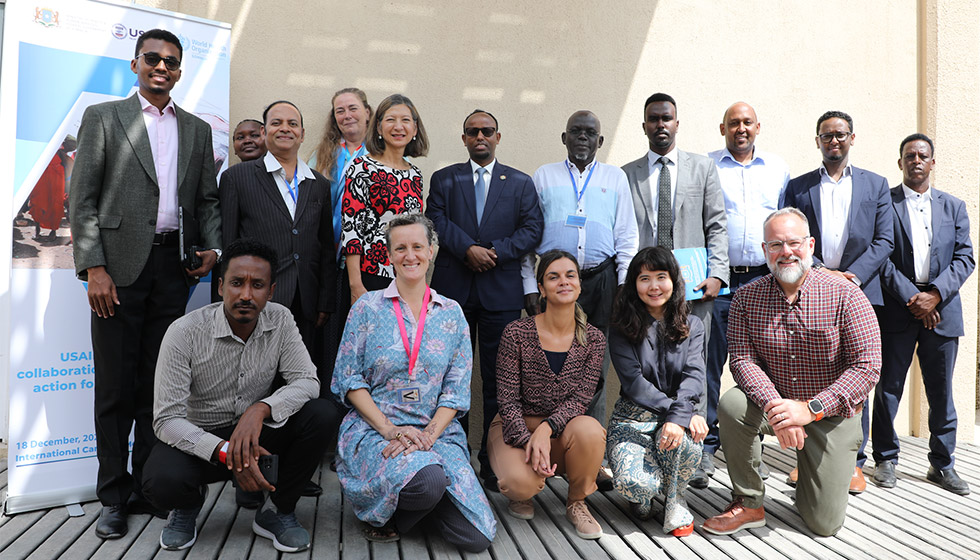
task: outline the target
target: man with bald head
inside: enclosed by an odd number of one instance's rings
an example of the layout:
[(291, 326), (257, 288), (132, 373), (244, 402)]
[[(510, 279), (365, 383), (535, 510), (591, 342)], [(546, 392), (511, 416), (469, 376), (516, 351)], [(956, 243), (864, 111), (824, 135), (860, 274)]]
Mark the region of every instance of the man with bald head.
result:
[[(762, 248), (763, 232), (762, 223), (771, 212), (777, 210), (790, 177), (787, 164), (777, 155), (757, 149), (754, 144), (761, 127), (754, 109), (745, 102), (736, 102), (725, 111), (719, 129), (727, 147), (707, 154), (717, 165), (721, 187), (724, 197), (728, 232), (729, 284), (730, 293), (718, 297), (714, 303), (706, 361), (708, 435), (705, 439), (701, 469), (709, 476), (713, 475), (715, 468), (711, 458), (719, 447), (717, 409), (723, 368), (728, 356), (727, 327), (732, 295), (738, 288), (768, 273), (765, 252)], [(768, 469), (760, 462), (762, 477), (768, 478)]]
[[(581, 294), (578, 301), (588, 316), (589, 322), (606, 333), (617, 287), (625, 281), (627, 269), (637, 250), (638, 230), (626, 175), (617, 167), (595, 161), (596, 153), (602, 145), (601, 125), (597, 116), (589, 111), (576, 111), (569, 118), (560, 139), (567, 149), (567, 160), (541, 166), (534, 174), (533, 179), (544, 217), (544, 230), (540, 245), (535, 249), (538, 254), (554, 249), (561, 249), (575, 255), (581, 268)], [(538, 310), (538, 290), (534, 273), (534, 255), (529, 255), (522, 268), (526, 310), (531, 316)], [(600, 389), (589, 413), (605, 425), (604, 390)], [(608, 357), (604, 362), (600, 385), (608, 365)]]

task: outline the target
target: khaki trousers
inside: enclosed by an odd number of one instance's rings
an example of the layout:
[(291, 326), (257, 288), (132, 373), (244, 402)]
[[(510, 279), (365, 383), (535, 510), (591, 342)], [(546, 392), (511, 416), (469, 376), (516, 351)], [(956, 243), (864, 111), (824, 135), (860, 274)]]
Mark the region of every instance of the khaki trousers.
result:
[[(568, 503), (583, 500), (597, 489), (596, 478), (603, 459), (606, 443), (606, 431), (596, 419), (586, 415), (581, 415), (574, 418), (567, 424), (560, 437), (552, 439), (550, 457), (552, 464), (557, 464), (556, 475), (564, 474), (568, 482)], [(543, 489), (546, 479), (534, 472), (530, 465), (525, 462), (525, 448), (507, 445), (503, 440), (502, 419), (497, 414), (491, 422), (488, 439), (488, 452), (492, 468), (497, 477), (501, 493), (511, 500), (517, 501), (530, 499)], [(543, 416), (523, 416), (529, 431), (533, 432), (547, 417)]]
[[(807, 435), (803, 449), (796, 451), (799, 474), (796, 493), (796, 506), (806, 525), (815, 533), (822, 536), (832, 536), (843, 526), (848, 500), (848, 489), (853, 472), (856, 453), (863, 437), (860, 414), (850, 418), (828, 417), (803, 427)], [(757, 470), (761, 460), (761, 444), (758, 434), (775, 435), (761, 409), (737, 386), (725, 393), (720, 400), (718, 410), (720, 436), (733, 488), (733, 497), (743, 496), (745, 508), (757, 508), (763, 505), (765, 486)]]

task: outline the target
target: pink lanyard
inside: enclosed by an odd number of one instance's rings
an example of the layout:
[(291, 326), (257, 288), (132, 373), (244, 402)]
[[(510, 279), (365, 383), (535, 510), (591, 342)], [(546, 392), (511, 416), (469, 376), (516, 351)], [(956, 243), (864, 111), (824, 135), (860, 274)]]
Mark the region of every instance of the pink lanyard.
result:
[(417, 361), (427, 313), (427, 308), (430, 298), (430, 292), (428, 287), (424, 295), (414, 345), (410, 346), (404, 319), (399, 304), (399, 298), (393, 298), (393, 312), (397, 318), (401, 336), (409, 362), (409, 377), (410, 381), (415, 381), (415, 366)]

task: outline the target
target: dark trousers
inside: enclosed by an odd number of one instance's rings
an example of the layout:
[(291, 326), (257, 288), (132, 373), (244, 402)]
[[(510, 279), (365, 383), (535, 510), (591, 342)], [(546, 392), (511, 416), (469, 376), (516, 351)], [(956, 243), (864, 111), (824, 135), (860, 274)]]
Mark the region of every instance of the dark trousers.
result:
[(724, 365), (728, 358), (727, 330), (729, 313), (733, 294), (741, 287), (768, 273), (768, 269), (764, 266), (742, 273), (731, 270), (729, 283), (730, 293), (714, 299), (711, 315), (709, 336), (707, 341), (706, 362), (706, 420), (710, 431), (704, 441), (704, 452), (714, 454), (720, 446), (717, 411)]
[[(618, 278), (615, 260), (611, 257), (601, 264), (591, 269), (582, 271), (581, 286), (581, 292), (578, 302), (586, 314), (590, 324), (601, 330), (607, 336), (612, 312), (612, 308), (618, 287)], [(598, 420), (601, 425), (606, 426), (605, 378), (610, 362), (608, 346), (605, 350), (600, 374), (595, 395), (587, 410), (587, 414)]]
[(452, 501), (446, 490), (450, 482), (441, 465), (428, 465), (420, 470), (401, 490), (398, 497), (398, 505), (393, 518), (398, 532), (407, 532), (427, 517), (443, 537), (450, 543), (468, 552), (478, 553), (487, 549), (491, 543), (478, 529), (469, 522)]
[[(177, 246), (154, 246), (142, 271), (134, 283), (124, 287), (117, 286), (118, 305), (113, 316), (103, 319), (92, 313), (91, 328), (95, 372), (94, 405), (95, 429), (98, 452), (97, 496), (104, 505), (125, 503), (134, 492), (139, 496), (144, 465), (151, 450), (158, 441), (152, 429), (152, 413), (155, 367), (161, 341), (171, 323), (184, 314), (189, 291), (184, 272), (179, 263)], [(131, 476), (127, 469), (129, 454), (128, 439), (135, 422), (135, 431), (132, 455), (133, 471)]]
[[(511, 322), (520, 318), (522, 310), (492, 311), (484, 309), (473, 281), (467, 301), (462, 307), (469, 327), (471, 342), (474, 352), (479, 342), (480, 370), (482, 381), (483, 415), (483, 433), (478, 457), (481, 468), (481, 476), (487, 478), (492, 471), (487, 452), (487, 437), (491, 420), (498, 414), (496, 372), (497, 352), (503, 330)], [(469, 413), (460, 419), (465, 432), (469, 434)]]
[(956, 439), (957, 418), (953, 400), (952, 378), (958, 347), (958, 338), (941, 336), (923, 326), (921, 321), (914, 321), (911, 327), (901, 332), (882, 332), (882, 362), (881, 377), (875, 389), (872, 425), (873, 456), (877, 464), (886, 461), (898, 462), (899, 448), (899, 439), (894, 428), (894, 421), (903, 393), (905, 379), (915, 351), (918, 355), (924, 387), (929, 408), (928, 425), (930, 431), (928, 461), (936, 469), (952, 468)]
[[(342, 417), (342, 411), (333, 403), (324, 399), (312, 399), (288, 419), (285, 425), (279, 428), (263, 427), (259, 440), (260, 445), (271, 453), (279, 455), (278, 481), (270, 498), (280, 512), (289, 513), (293, 511), (304, 485), (308, 482), (322, 458), (328, 441), (328, 433), (338, 425)], [(203, 500), (199, 489), (203, 485), (232, 478), (232, 472), (224, 465), (207, 461), (160, 442), (153, 448), (145, 467), (142, 492), (155, 507), (165, 510), (196, 508)], [(235, 425), (211, 430), (213, 434), (226, 440), (232, 435)]]
[(335, 288), (337, 301), (336, 310), (331, 315), (326, 324), (322, 334), (323, 346), (323, 368), (319, 370), (321, 383), (320, 392), (320, 397), (340, 401), (330, 390), (334, 368), (341, 339), (350, 309), (350, 287), (345, 268), (340, 270), (336, 277), (336, 284)]

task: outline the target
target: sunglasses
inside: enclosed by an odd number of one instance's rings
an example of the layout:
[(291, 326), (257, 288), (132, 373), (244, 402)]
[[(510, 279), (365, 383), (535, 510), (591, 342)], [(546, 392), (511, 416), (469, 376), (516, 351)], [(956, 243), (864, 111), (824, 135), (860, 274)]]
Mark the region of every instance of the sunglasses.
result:
[(180, 68), (180, 60), (172, 56), (162, 57), (157, 53), (153, 52), (145, 52), (137, 56), (136, 58), (143, 57), (145, 63), (151, 67), (155, 67), (163, 60), (167, 69), (174, 72)]
[(481, 132), (485, 138), (488, 138), (495, 134), (496, 130), (494, 127), (469, 127), (464, 129), (464, 133), (469, 137), (476, 138)]

